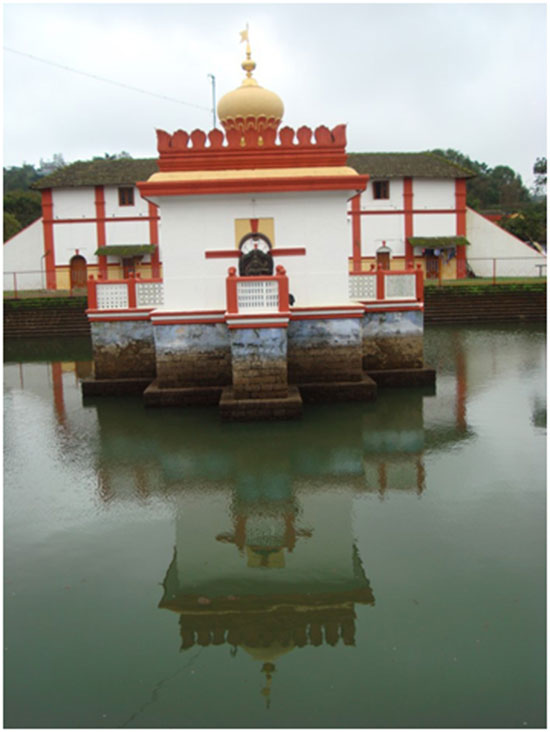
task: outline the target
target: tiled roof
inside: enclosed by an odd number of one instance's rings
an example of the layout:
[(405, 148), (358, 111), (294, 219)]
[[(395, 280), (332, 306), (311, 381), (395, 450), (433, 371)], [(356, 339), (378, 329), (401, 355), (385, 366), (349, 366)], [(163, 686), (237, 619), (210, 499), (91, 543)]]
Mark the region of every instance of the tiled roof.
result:
[(440, 237), (442, 236), (434, 236), (432, 237), (408, 237), (409, 242), (413, 247), (432, 248), (430, 249), (437, 248), (441, 249), (444, 248), (450, 248), (458, 246), (466, 246), (471, 243), (464, 237), (460, 236)]
[[(118, 160), (101, 159), (89, 161), (79, 161), (68, 165), (37, 181), (32, 187), (37, 189), (102, 185), (132, 185), (139, 181), (145, 181), (158, 170), (156, 158), (135, 159), (123, 158)], [(419, 177), (424, 178), (464, 178), (473, 177), (475, 173), (435, 154), (425, 153), (349, 153), (347, 163), (359, 173), (369, 175), (373, 178)]]
[(138, 181), (145, 181), (154, 173), (158, 172), (157, 159), (153, 158), (138, 159), (122, 158), (117, 160), (102, 159), (87, 161), (78, 161), (68, 165), (37, 181), (32, 187), (37, 189), (102, 185), (133, 185)]
[(155, 245), (108, 245), (106, 246), (101, 246), (96, 250), (95, 255), (114, 256), (124, 257), (127, 256), (136, 256), (153, 253), (155, 250)]
[(348, 165), (361, 174), (367, 174), (374, 178), (396, 178), (403, 177), (426, 178), (467, 178), (475, 176), (474, 172), (433, 153), (425, 152), (418, 153), (348, 153)]

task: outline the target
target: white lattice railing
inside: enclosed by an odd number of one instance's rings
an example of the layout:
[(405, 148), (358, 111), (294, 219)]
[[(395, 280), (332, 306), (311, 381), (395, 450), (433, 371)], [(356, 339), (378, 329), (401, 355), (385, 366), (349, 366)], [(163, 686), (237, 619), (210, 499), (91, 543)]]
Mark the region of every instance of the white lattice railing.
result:
[(150, 282), (136, 281), (136, 304), (138, 308), (141, 308), (153, 306), (154, 307), (164, 305), (164, 290), (162, 281), (152, 281)]
[(242, 280), (237, 283), (237, 305), (239, 313), (246, 310), (255, 310), (278, 311), (279, 307), (279, 289), (277, 281), (271, 280), (258, 280), (250, 281)]
[(374, 301), (392, 300), (423, 301), (423, 273), (421, 268), (411, 268), (406, 270), (396, 271), (378, 269), (363, 273), (350, 273), (349, 278), (349, 295), (350, 299), (365, 301), (369, 300)]
[(385, 295), (385, 299), (416, 299), (416, 277), (415, 273), (398, 276), (394, 276), (389, 273), (384, 275)]
[(227, 308), (228, 313), (234, 314), (243, 312), (248, 313), (255, 312), (287, 312), (289, 308), (288, 279), (284, 268), (278, 264), (275, 276), (242, 277), (236, 276), (236, 267), (229, 268), (226, 284)]
[(91, 276), (88, 281), (88, 308), (102, 310), (137, 309), (152, 308), (161, 306), (164, 300), (163, 293), (163, 282), (159, 279), (142, 280), (138, 278), (131, 278), (120, 280), (96, 280)]
[(376, 299), (377, 287), (377, 281), (376, 274), (366, 274), (362, 275), (350, 275), (349, 280), (349, 297), (352, 299), (365, 300)]

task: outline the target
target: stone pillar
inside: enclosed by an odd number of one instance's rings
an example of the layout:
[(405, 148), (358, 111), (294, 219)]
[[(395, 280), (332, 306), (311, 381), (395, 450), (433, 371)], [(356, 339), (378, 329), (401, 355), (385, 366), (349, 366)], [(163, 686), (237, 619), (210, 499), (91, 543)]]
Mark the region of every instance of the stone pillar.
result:
[(238, 328), (230, 331), (233, 387), (233, 394), (235, 399), (287, 398), (288, 394), (287, 367), (287, 329), (282, 327), (268, 327), (266, 328)]
[(413, 310), (373, 312), (367, 311), (363, 319), (363, 366), (365, 370), (408, 369), (416, 369), (424, 367), (423, 350), (423, 311), (418, 309)]
[(231, 383), (231, 355), (228, 330), (225, 323), (154, 325), (154, 335), (156, 355), (157, 384), (159, 388), (179, 388), (183, 387), (225, 385)]
[(92, 346), (96, 380), (112, 379), (145, 378), (155, 378), (155, 349), (151, 321), (141, 320), (107, 321), (103, 322), (97, 321), (91, 323)]

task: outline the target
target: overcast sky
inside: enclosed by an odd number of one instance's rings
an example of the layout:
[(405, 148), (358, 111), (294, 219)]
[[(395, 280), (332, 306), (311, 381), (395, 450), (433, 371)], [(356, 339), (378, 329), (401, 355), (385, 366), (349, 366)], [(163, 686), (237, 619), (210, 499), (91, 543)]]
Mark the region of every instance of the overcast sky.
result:
[[(348, 123), (348, 151), (419, 151), (436, 148), (453, 148), (491, 166), (506, 164), (521, 174), (528, 187), (533, 183), (532, 168), (535, 159), (546, 154), (546, 3), (490, 4), (278, 4), (20, 3), (4, 3), (4, 166), (33, 164), (61, 152), (66, 162), (125, 150), (135, 157), (156, 157), (156, 130), (212, 128), (210, 73), (215, 75), (217, 97), (241, 84), (245, 44), (239, 44), (239, 32), (248, 23), (256, 78), (261, 85), (278, 93), (285, 104), (284, 123), (292, 126)], [(59, 68), (65, 67), (184, 102), (163, 99)], [(20, 54), (28, 54), (60, 66), (53, 66)]]

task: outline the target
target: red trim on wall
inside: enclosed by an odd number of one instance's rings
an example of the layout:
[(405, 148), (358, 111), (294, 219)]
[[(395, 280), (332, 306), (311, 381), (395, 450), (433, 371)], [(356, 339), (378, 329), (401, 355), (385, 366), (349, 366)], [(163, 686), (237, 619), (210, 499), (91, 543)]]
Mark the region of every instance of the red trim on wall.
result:
[(148, 202), (149, 224), (149, 237), (151, 245), (155, 246), (155, 250), (151, 257), (152, 277), (160, 277), (160, 265), (159, 242), (158, 222), (160, 218), (157, 214), (158, 208), (155, 204)]
[[(373, 312), (391, 312), (414, 311), (422, 311), (424, 308), (423, 304), (419, 304), (415, 301), (414, 304), (407, 305), (407, 304), (393, 306), (391, 307), (384, 307), (384, 306), (368, 308), (365, 312), (367, 314)], [(384, 301), (388, 304), (391, 304), (392, 301)]]
[(361, 270), (361, 220), (357, 214), (360, 213), (360, 206), (361, 196), (359, 194), (351, 199), (351, 210), (354, 215), (352, 217), (352, 245), (353, 271), (358, 272)]
[(223, 315), (219, 317), (203, 318), (199, 318), (192, 320), (187, 320), (183, 319), (181, 320), (171, 319), (173, 320), (157, 319), (156, 318), (152, 321), (154, 326), (161, 325), (179, 325), (177, 326), (185, 325), (218, 324), (226, 322)]
[(263, 192), (272, 193), (307, 191), (324, 191), (349, 190), (358, 192), (365, 190), (368, 179), (367, 175), (347, 176), (328, 176), (287, 177), (273, 178), (210, 180), (178, 181), (154, 182), (139, 182), (137, 185), (143, 197), (154, 196), (187, 195), (199, 195), (257, 193)]
[[(362, 210), (356, 214), (359, 215), (403, 215), (409, 213), (413, 215), (426, 214), (449, 214), (456, 215), (456, 209), (413, 209), (409, 211), (393, 209), (389, 209), (387, 210)], [(352, 215), (353, 211), (349, 210), (347, 215)]]
[(413, 236), (413, 181), (412, 177), (404, 177), (404, 184), (403, 194), (404, 206), (404, 221), (405, 243), (405, 258), (408, 267), (413, 266), (414, 258), (413, 248), (407, 238)]
[[(233, 258), (231, 259), (239, 258), (241, 253), (236, 249), (234, 250), (210, 250), (205, 252), (205, 258), (210, 259), (214, 259)], [(296, 248), (276, 248), (271, 250), (271, 256), (297, 256), (306, 254), (306, 248), (294, 247)]]
[(46, 276), (46, 289), (57, 290), (55, 270), (55, 255), (53, 226), (51, 222), (53, 218), (53, 200), (52, 189), (44, 189), (42, 193), (43, 228), (44, 236), (44, 253)]
[[(47, 222), (54, 224), (71, 224), (96, 223), (101, 222), (105, 223), (118, 222), (145, 222), (150, 221), (151, 217), (147, 216), (119, 217), (120, 216), (105, 217), (107, 216), (99, 217), (88, 217), (76, 219), (57, 219), (49, 218)], [(161, 217), (157, 215), (153, 217), (158, 221)]]
[[(98, 248), (106, 245), (105, 205), (104, 186), (98, 184), (95, 188), (95, 206), (97, 221), (96, 220), (97, 242)], [(100, 276), (107, 276), (107, 259), (105, 255), (98, 255), (98, 260)]]

